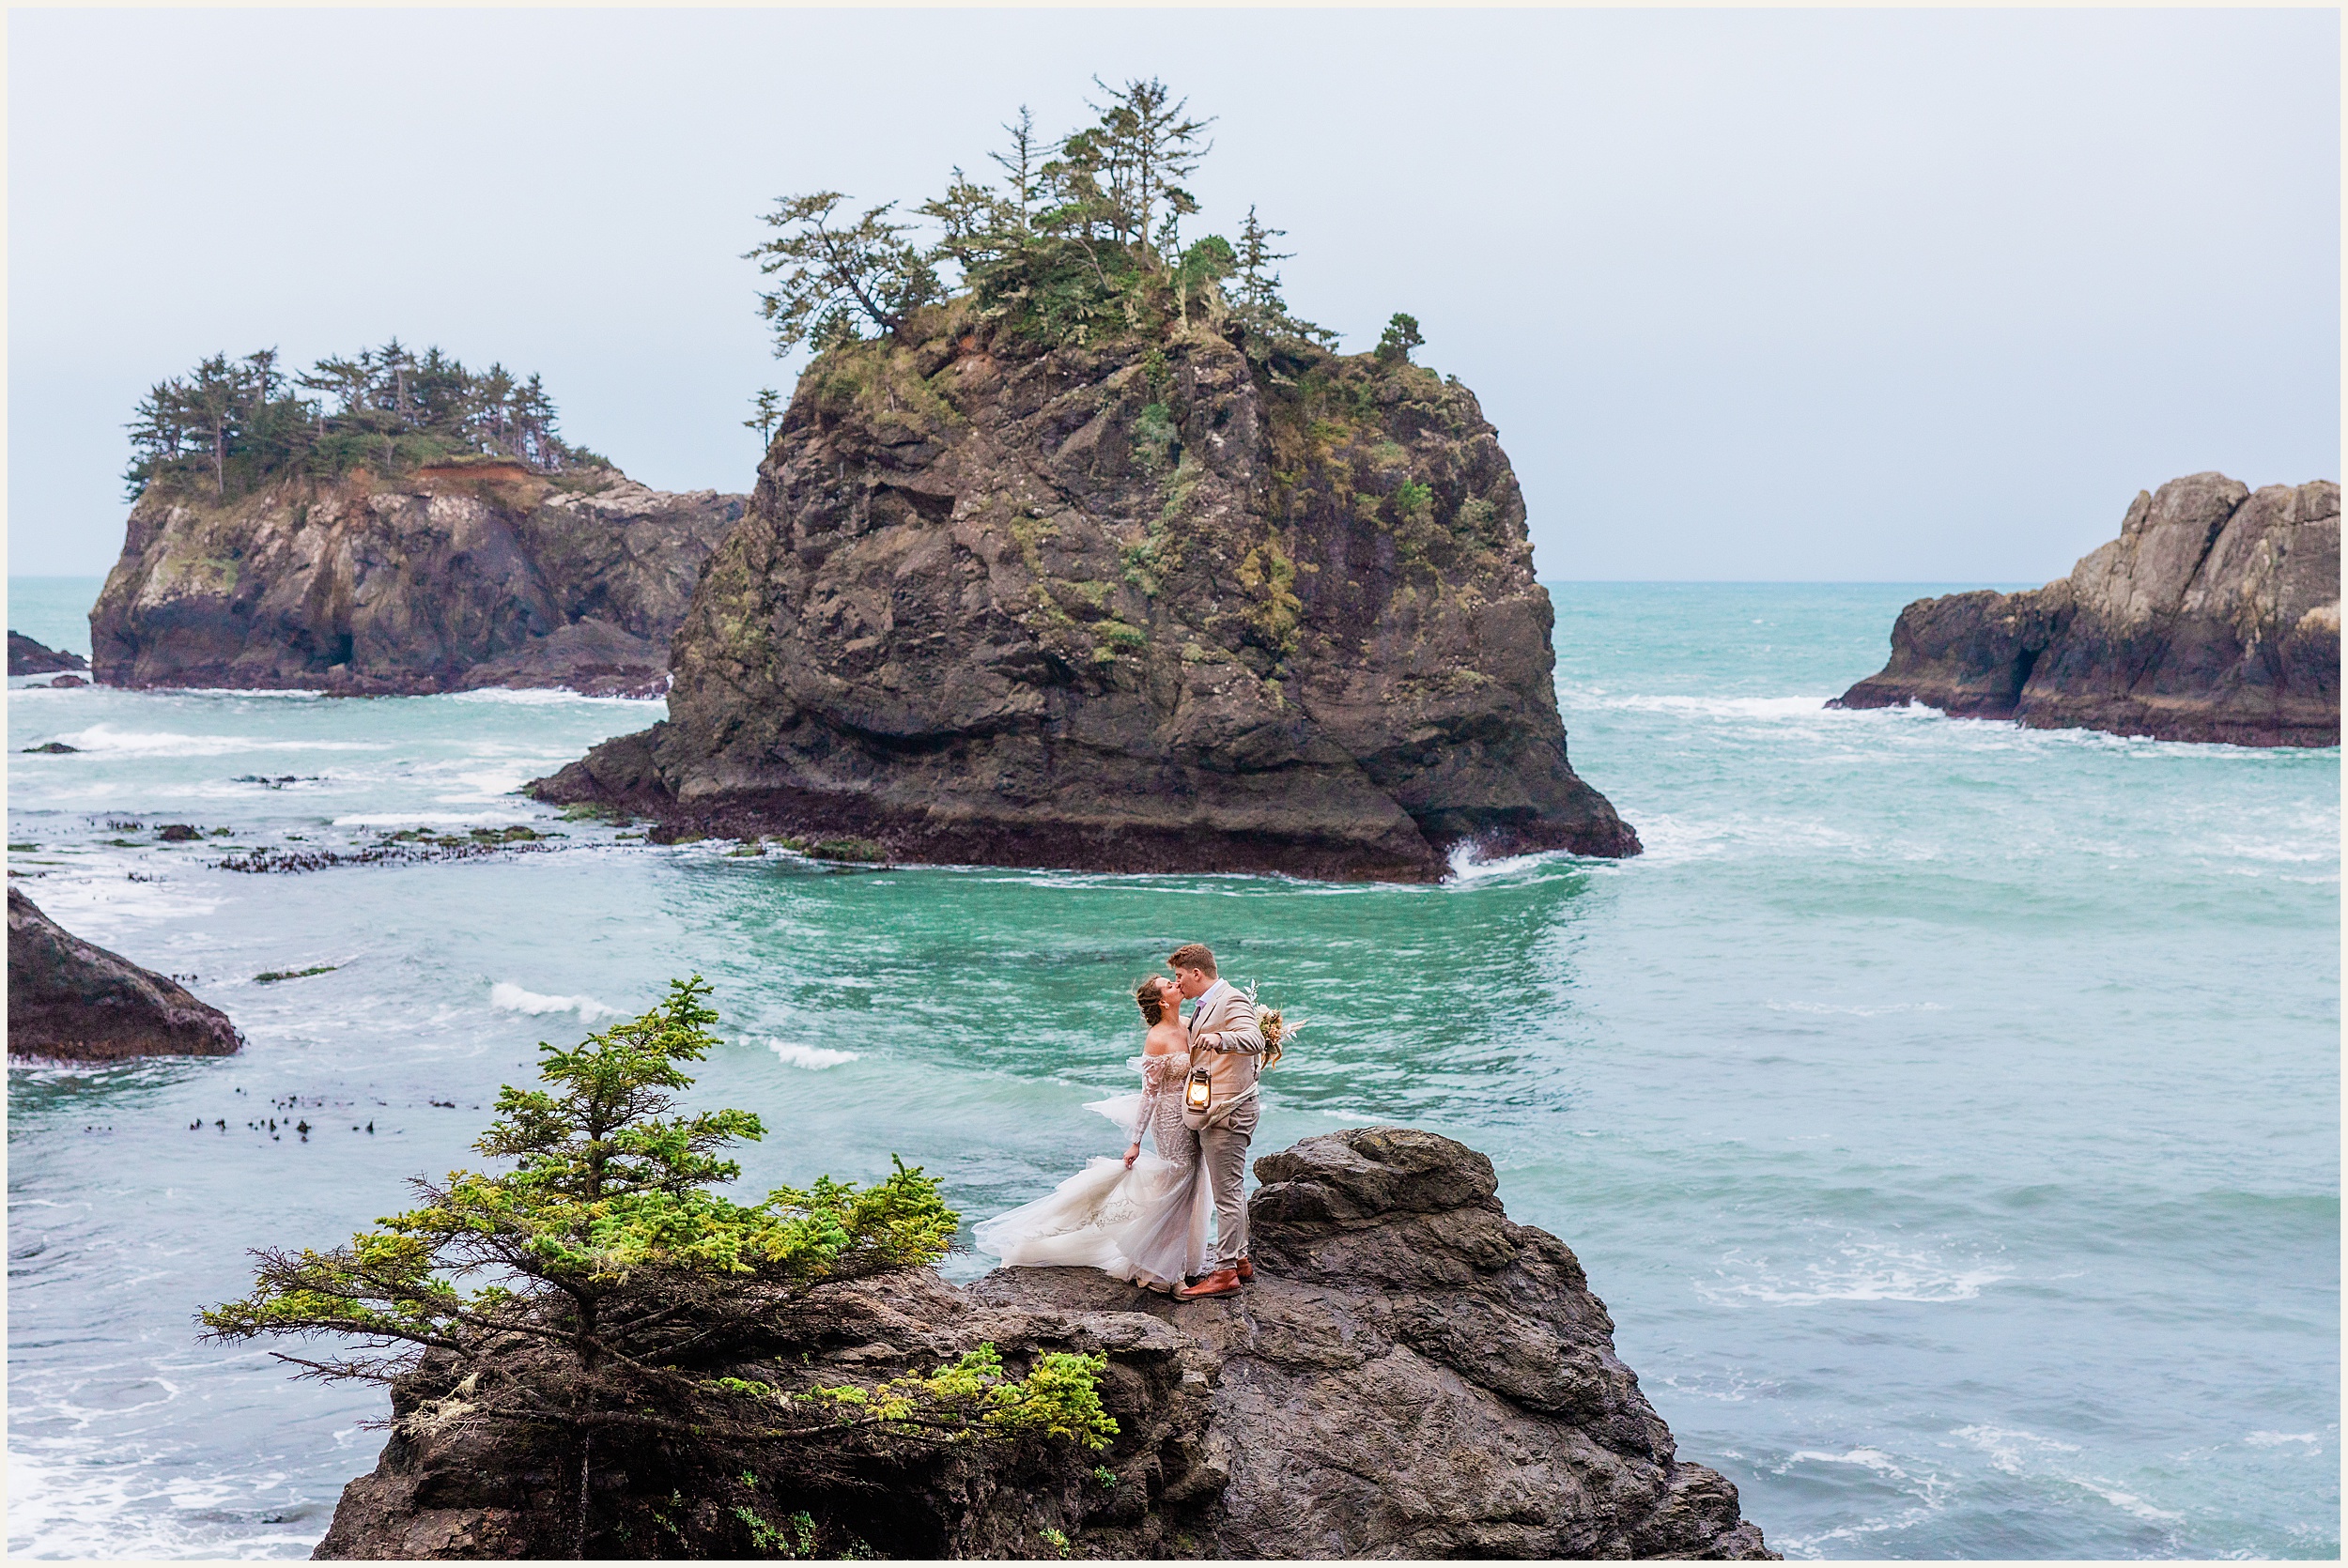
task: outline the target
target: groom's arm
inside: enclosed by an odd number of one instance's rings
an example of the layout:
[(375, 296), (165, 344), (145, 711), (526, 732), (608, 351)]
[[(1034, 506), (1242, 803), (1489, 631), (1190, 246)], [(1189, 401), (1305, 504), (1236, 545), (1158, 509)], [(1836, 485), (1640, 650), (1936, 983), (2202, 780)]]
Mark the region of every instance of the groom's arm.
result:
[(1241, 997), (1226, 1009), (1215, 1029), (1212, 1030), (1197, 1043), (1206, 1049), (1236, 1053), (1261, 1053), (1266, 1047), (1252, 1007)]

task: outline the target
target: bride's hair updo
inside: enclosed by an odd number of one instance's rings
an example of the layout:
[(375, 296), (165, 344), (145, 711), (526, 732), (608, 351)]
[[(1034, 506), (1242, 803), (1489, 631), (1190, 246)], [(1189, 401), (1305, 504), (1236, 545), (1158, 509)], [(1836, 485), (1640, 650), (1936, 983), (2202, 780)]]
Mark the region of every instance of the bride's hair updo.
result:
[(1162, 988), (1163, 976), (1151, 976), (1138, 982), (1135, 988), (1134, 996), (1146, 1022), (1153, 1026), (1162, 1022), (1164, 1011)]

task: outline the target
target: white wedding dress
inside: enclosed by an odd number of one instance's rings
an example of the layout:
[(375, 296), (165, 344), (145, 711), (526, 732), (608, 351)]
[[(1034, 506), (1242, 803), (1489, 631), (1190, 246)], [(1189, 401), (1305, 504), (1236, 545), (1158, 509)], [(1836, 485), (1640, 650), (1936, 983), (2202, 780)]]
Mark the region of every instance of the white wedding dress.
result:
[(1145, 1084), (1141, 1091), (1086, 1105), (1118, 1124), (1137, 1144), (1147, 1130), (1157, 1152), (1143, 1151), (1128, 1170), (1120, 1157), (1095, 1158), (1048, 1195), (973, 1226), (976, 1246), (1007, 1265), (1090, 1267), (1149, 1287), (1170, 1290), (1202, 1270), (1213, 1198), (1182, 1114), (1182, 1089), (1191, 1068), (1187, 1052), (1135, 1058)]

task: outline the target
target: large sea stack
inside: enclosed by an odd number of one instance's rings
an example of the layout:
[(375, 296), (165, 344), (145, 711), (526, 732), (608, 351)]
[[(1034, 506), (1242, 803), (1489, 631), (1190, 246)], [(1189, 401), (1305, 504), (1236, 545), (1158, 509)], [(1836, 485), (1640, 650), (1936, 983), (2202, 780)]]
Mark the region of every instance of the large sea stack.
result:
[(175, 981), (70, 934), (54, 922), (23, 893), (11, 886), (8, 892), (8, 1047), (11, 1055), (103, 1062), (156, 1054), (230, 1054), (241, 1048), (241, 1038), (224, 1014), (199, 1000)]
[(2067, 578), (2015, 594), (1983, 591), (1916, 601), (1902, 610), (1892, 636), (1892, 658), (1883, 670), (1854, 686), (1831, 706), (1864, 708), (1919, 703), (1956, 715), (2011, 719), (2037, 728), (2083, 728), (2165, 740), (2259, 746), (2329, 746), (2340, 743), (2340, 491), (2333, 481), (2251, 489), (2217, 472), (2171, 480), (2130, 504), (2118, 538), (2080, 560)]
[(1469, 390), (1393, 352), (1341, 357), (1290, 339), (1270, 354), (1199, 320), (1157, 332), (1054, 344), (985, 318), (966, 299), (920, 311), (904, 332), (831, 347), (804, 375), (765, 460), (746, 515), (709, 561), (674, 644), (669, 721), (606, 745), (534, 790), (545, 800), (605, 802), (656, 818), (671, 832), (867, 837), (899, 858), (1120, 870), (1273, 871), (1332, 878), (1435, 879), (1453, 847), (1630, 855), (1638, 838), (1570, 767), (1552, 684), (1552, 605), (1534, 575), (1523, 504), (1511, 467)]
[(1000, 1269), (962, 1291), (925, 1268), (819, 1288), (775, 1321), (767, 1354), (709, 1373), (783, 1384), (870, 1383), (937, 1365), (986, 1342), (1014, 1366), (1060, 1349), (1107, 1357), (1100, 1397), (1119, 1428), (1106, 1453), (1033, 1442), (1009, 1452), (952, 1445), (887, 1462), (851, 1458), (754, 1475), (677, 1441), (607, 1427), (582, 1467), (577, 1446), (537, 1425), (491, 1424), (468, 1403), (471, 1390), (429, 1361), (393, 1388), (394, 1430), (375, 1471), (348, 1484), (317, 1558), (736, 1558), (775, 1555), (916, 1559), (1771, 1558), (1724, 1476), (1677, 1456), (1672, 1435), (1614, 1352), (1610, 1317), (1563, 1241), (1505, 1216), (1489, 1160), (1453, 1141), (1413, 1129), (1377, 1128), (1320, 1135), (1259, 1161), (1250, 1220), (1257, 1280), (1237, 1298), (1176, 1303), (1088, 1269)]
[(742, 496), (657, 492), (595, 464), (549, 474), (510, 458), (448, 458), (385, 477), (363, 467), (330, 477), (284, 477), (214, 502), (200, 483), (151, 484), (131, 510), (124, 549), (90, 615), (96, 679), (112, 685), (306, 688), (353, 695), (418, 694), (491, 686), (561, 686), (603, 695), (656, 695), (667, 685), (668, 645), (704, 560), (743, 511)]

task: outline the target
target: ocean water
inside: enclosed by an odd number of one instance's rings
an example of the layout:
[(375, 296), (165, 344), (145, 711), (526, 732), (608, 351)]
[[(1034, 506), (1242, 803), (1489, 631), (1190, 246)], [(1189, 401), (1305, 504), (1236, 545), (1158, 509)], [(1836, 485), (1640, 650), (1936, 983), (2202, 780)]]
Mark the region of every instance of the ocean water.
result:
[[(498, 1085), (529, 1072), (533, 1045), (648, 1004), (670, 975), (708, 976), (726, 1022), (698, 1094), (767, 1119), (743, 1183), (875, 1175), (894, 1151), (942, 1175), (968, 1220), (1033, 1197), (1116, 1136), (1080, 1104), (1118, 1087), (1138, 1033), (1125, 988), (1181, 939), (1209, 941), (1232, 976), (1319, 1022), (1268, 1083), (1260, 1149), (1342, 1126), (1399, 1121), (1450, 1133), (1493, 1157), (1510, 1214), (1572, 1244), (1682, 1453), (1728, 1473), (1774, 1545), (1794, 1557), (2335, 1557), (2340, 1554), (2340, 754), (2180, 746), (1820, 705), (1880, 662), (1892, 616), (1921, 587), (1557, 585), (1558, 687), (1577, 767), (1641, 830), (1648, 853), (1624, 864), (1528, 856), (1412, 888), (940, 869), (843, 872), (712, 843), (657, 849), (552, 814), (510, 792), (660, 707), (540, 694), (339, 701), (302, 696), (10, 690), (8, 867), (67, 927), (190, 982), (248, 1035), (237, 1059), (9, 1068), (8, 1549), (12, 1555), (301, 1556), (323, 1531), (341, 1484), (374, 1463), (380, 1394), (289, 1380), (264, 1351), (199, 1344), (192, 1314), (243, 1289), (248, 1247), (329, 1244), (401, 1203), (403, 1178), (462, 1164)], [(219, 869), (225, 846), (332, 849), (403, 824), (556, 828), (552, 848), (443, 863), (255, 876)], [(96, 582), (16, 580), (8, 623), (71, 647)], [(154, 840), (166, 821), (231, 831), (187, 847)], [(265, 985), (256, 974), (332, 964), (331, 973)]]

